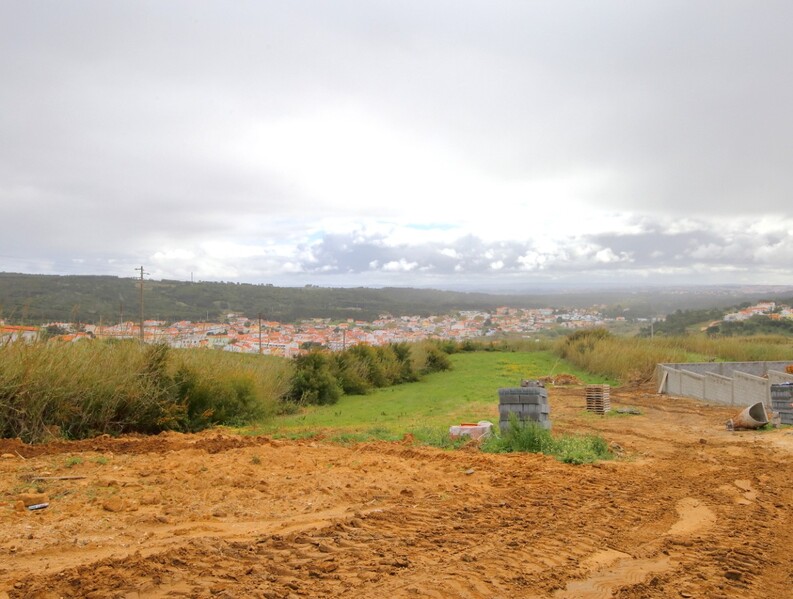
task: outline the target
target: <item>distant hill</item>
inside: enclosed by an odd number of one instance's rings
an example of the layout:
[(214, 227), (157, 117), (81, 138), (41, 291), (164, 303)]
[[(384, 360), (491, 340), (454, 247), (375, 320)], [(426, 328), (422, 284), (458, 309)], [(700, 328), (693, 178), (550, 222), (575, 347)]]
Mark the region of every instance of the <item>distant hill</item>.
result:
[[(763, 295), (758, 289), (753, 295), (737, 289), (694, 289), (665, 292), (657, 289), (634, 291), (596, 291), (575, 293), (502, 295), (407, 288), (367, 288), (281, 287), (223, 282), (190, 282), (170, 280), (146, 280), (144, 287), (145, 318), (169, 321), (182, 320), (219, 320), (229, 312), (240, 312), (253, 319), (260, 313), (265, 319), (292, 322), (305, 318), (355, 319), (369, 321), (384, 313), (396, 315), (430, 315), (459, 310), (491, 310), (499, 306), (526, 308), (547, 307), (588, 307), (599, 303), (608, 314), (635, 317), (664, 314), (682, 307), (687, 309), (731, 305)], [(139, 315), (139, 283), (136, 279), (107, 276), (43, 275), (0, 273), (0, 317), (19, 324), (37, 324), (53, 321), (68, 321), (98, 324), (137, 319)]]

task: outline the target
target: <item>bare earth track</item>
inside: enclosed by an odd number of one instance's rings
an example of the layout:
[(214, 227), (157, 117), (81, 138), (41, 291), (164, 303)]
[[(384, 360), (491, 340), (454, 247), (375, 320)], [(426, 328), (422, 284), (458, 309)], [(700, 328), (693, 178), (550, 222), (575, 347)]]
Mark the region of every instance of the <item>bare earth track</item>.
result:
[[(556, 432), (598, 432), (616, 447), (621, 459), (589, 466), (571, 466), (539, 455), (486, 455), (473, 447), (453, 452), (416, 447), (409, 443), (376, 443), (345, 447), (314, 440), (292, 442), (217, 433), (114, 439), (27, 446), (13, 440), (0, 442), (0, 597), (430, 597), (653, 598), (793, 598), (793, 519), (788, 517), (793, 499), (793, 430), (729, 433), (722, 424), (735, 411), (683, 399), (655, 396), (651, 390), (612, 390), (612, 407), (637, 406), (643, 415), (601, 418), (584, 412), (584, 390), (556, 388), (549, 392)], [(16, 509), (17, 495), (37, 488), (49, 496), (50, 507), (36, 512)]]

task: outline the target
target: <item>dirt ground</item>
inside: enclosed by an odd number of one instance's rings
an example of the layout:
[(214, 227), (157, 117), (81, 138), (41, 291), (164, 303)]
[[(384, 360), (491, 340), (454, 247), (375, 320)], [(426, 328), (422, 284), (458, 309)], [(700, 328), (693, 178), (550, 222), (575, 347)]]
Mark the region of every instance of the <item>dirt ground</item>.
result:
[[(403, 597), (676, 598), (793, 598), (793, 476), (793, 429), (728, 433), (723, 422), (736, 411), (654, 394), (653, 389), (612, 389), (612, 407), (637, 406), (642, 415), (603, 418), (586, 412), (583, 389), (555, 388), (549, 394), (555, 432), (601, 433), (621, 458), (588, 466), (566, 465), (540, 455), (487, 455), (471, 447), (456, 452), (416, 447), (409, 441), (340, 446), (318, 440), (284, 441), (211, 432), (197, 435), (177, 434), (27, 446), (15, 441), (0, 441), (0, 597)], [(48, 500), (49, 507), (35, 511), (20, 508), (19, 501)], [(39, 491), (45, 498), (21, 497)]]

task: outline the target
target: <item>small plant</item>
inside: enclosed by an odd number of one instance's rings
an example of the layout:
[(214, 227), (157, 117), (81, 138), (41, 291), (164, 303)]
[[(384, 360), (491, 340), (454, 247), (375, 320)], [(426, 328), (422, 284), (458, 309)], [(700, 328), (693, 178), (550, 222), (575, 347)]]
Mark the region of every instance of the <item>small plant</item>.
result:
[(109, 463), (109, 459), (105, 456), (99, 456), (93, 460), (93, 462), (99, 465), (105, 465)]
[(581, 437), (573, 436), (565, 436), (556, 441), (556, 446), (553, 455), (562, 462), (573, 464), (581, 464), (592, 463), (599, 460), (606, 459), (612, 457), (607, 444), (603, 438), (596, 436), (585, 436)]
[(511, 414), (508, 429), (501, 435), (486, 439), (482, 447), (483, 451), (494, 453), (525, 452), (534, 453), (553, 453), (554, 440), (550, 432), (539, 424), (534, 422), (521, 423), (515, 414)]
[(262, 462), (261, 458), (257, 455), (253, 455), (255, 456), (252, 456), (250, 462), (254, 465), (260, 465)]
[(514, 414), (510, 416), (509, 428), (500, 436), (496, 436), (485, 440), (481, 447), (482, 451), (493, 453), (526, 452), (550, 455), (565, 463), (576, 464), (584, 464), (612, 458), (607, 442), (601, 437), (592, 435), (586, 436), (576, 436), (566, 435), (556, 438), (552, 436), (551, 432), (535, 422), (521, 423)]
[(65, 467), (70, 468), (83, 463), (83, 458), (77, 456), (73, 456), (73, 457), (68, 458), (65, 463)]

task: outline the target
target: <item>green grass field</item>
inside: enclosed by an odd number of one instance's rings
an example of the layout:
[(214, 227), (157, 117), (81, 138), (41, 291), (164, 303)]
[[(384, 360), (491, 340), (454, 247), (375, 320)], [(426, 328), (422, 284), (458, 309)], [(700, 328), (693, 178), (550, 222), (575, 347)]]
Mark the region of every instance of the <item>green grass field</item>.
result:
[(345, 396), (335, 405), (307, 407), (297, 414), (281, 416), (250, 432), (277, 436), (302, 437), (320, 433), (338, 441), (357, 441), (369, 439), (400, 439), (405, 433), (412, 433), (417, 439), (429, 442), (446, 438), (449, 425), (482, 420), (498, 421), (498, 388), (518, 386), (523, 378), (534, 378), (563, 372), (573, 374), (586, 383), (616, 383), (615, 381), (589, 374), (559, 359), (551, 353), (543, 352), (490, 352), (460, 353), (452, 355), (453, 371), (430, 374), (421, 381), (378, 390), (366, 396)]

